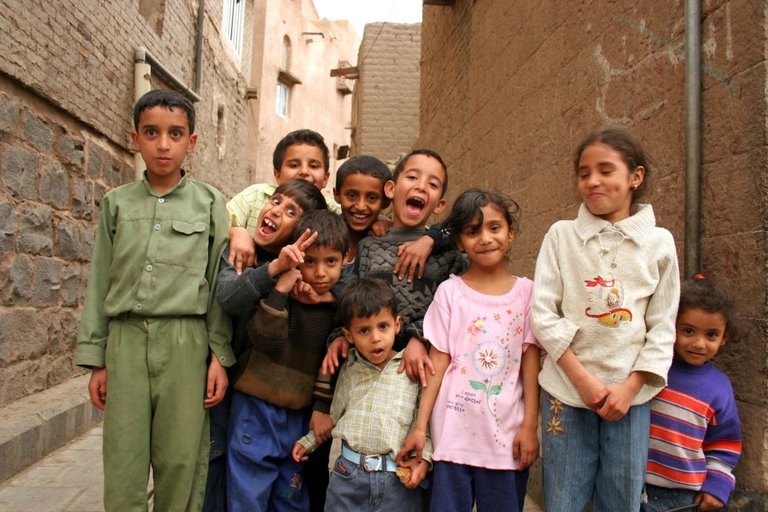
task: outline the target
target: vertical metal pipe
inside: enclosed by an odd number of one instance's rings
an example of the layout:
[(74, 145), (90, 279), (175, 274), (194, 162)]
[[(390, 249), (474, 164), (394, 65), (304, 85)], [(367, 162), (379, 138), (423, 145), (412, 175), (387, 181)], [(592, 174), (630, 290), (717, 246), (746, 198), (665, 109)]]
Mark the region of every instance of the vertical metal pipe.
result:
[(684, 275), (689, 278), (701, 270), (700, 265), (701, 173), (701, 7), (700, 0), (685, 0), (685, 38), (686, 44), (685, 87), (686, 129), (685, 196)]
[(202, 64), (203, 62), (203, 40), (205, 20), (205, 0), (199, 0), (195, 41), (195, 71), (194, 90), (199, 95), (201, 94), (201, 90), (203, 74)]
[[(136, 59), (134, 65), (134, 103), (140, 99), (143, 95), (151, 90), (151, 66), (144, 60)], [(137, 181), (143, 179), (143, 173), (146, 167), (142, 157), (137, 150), (134, 154), (134, 176)]]

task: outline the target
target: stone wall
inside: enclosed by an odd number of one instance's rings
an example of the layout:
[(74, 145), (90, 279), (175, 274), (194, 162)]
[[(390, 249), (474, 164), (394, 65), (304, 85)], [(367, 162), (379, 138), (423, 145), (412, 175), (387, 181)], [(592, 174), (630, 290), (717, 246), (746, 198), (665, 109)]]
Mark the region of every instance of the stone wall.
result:
[(363, 154), (375, 156), (387, 162), (396, 162), (401, 155), (410, 151), (419, 133), (419, 109), (421, 24), (371, 23), (366, 25), (358, 56), (359, 79), (353, 109), (353, 153), (357, 155)]
[[(518, 274), (531, 276), (542, 237), (554, 220), (575, 217), (578, 204), (571, 152), (587, 132), (608, 125), (626, 126), (641, 139), (655, 161), (647, 202), (653, 203), (659, 224), (674, 233), (682, 263), (684, 227), (684, 113), (684, 2), (645, 1), (523, 2), (456, 0), (452, 6), (425, 5), (422, 25), (421, 132), (416, 145), (435, 149), (447, 159), (450, 176), (449, 200), (471, 185), (502, 189), (520, 203), (523, 212), (521, 230), (513, 247), (512, 269)], [(767, 248), (768, 218), (768, 180), (766, 146), (766, 11), (764, 2), (742, 0), (702, 1), (703, 104), (702, 207), (701, 271), (728, 284), (735, 296), (744, 334), (724, 347), (716, 361), (732, 378), (744, 427), (744, 456), (737, 470), (739, 492), (733, 501), (733, 509), (754, 510), (765, 502), (768, 489), (768, 418), (764, 413), (768, 400)]]
[[(0, 406), (66, 380), (82, 371), (73, 365), (77, 325), (88, 273), (95, 223), (101, 198), (109, 189), (133, 179), (131, 140), (135, 48), (144, 45), (171, 72), (190, 85), (194, 82), (197, 3), (181, 0), (117, 2), (75, 1), (0, 1), (0, 25), (4, 31), (0, 43), (0, 300)], [(243, 165), (246, 135), (245, 77), (250, 65), (250, 26), (247, 20), (243, 58), (238, 57), (220, 33), (222, 3), (208, 1), (204, 24), (202, 100), (196, 104), (199, 144), (185, 167), (197, 178), (215, 185), (230, 195), (250, 182)], [(246, 21), (253, 9), (253, 1), (246, 1)], [(153, 75), (153, 87), (168, 87)]]

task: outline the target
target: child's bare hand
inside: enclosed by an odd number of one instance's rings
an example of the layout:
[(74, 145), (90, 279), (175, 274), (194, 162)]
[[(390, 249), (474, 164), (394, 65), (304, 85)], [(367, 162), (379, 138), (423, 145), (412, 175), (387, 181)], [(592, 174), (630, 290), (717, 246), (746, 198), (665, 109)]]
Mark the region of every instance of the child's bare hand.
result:
[(427, 351), (422, 342), (415, 337), (411, 337), (405, 350), (400, 364), (397, 371), (399, 373), (406, 371), (408, 377), (414, 382), (420, 382), (425, 389), (427, 385), (426, 374), (427, 368), (434, 376), (435, 370), (432, 361), (429, 357)]
[(406, 438), (401, 449), (396, 456), (396, 463), (401, 466), (405, 466), (407, 461), (413, 459), (417, 462), (421, 462), (423, 450), (426, 443), (426, 432), (418, 429), (414, 428)]
[(369, 232), (374, 236), (382, 236), (388, 232), (392, 225), (392, 221), (385, 219), (378, 219), (371, 224), (369, 228)]
[(301, 272), (297, 269), (289, 269), (280, 274), (276, 282), (274, 287), (276, 290), (286, 294), (292, 291), (297, 283), (301, 281)]
[(214, 406), (220, 402), (224, 397), (228, 385), (228, 381), (226, 371), (217, 358), (215, 353), (211, 352), (211, 361), (209, 364), (207, 375), (206, 394), (204, 401), (204, 407), (209, 408)]
[(91, 403), (100, 410), (104, 411), (107, 395), (107, 369), (94, 367), (92, 371), (88, 386), (88, 389)]
[(325, 292), (322, 294), (318, 294), (316, 290), (310, 285), (307, 283), (302, 281), (298, 281), (291, 291), (291, 297), (304, 304), (314, 305), (322, 303), (335, 302), (332, 292)]
[(582, 400), (587, 407), (595, 411), (601, 407), (604, 400), (608, 393), (607, 388), (603, 382), (591, 373), (587, 376), (574, 383), (575, 386)]
[(415, 277), (422, 279), (427, 260), (431, 254), (435, 244), (434, 240), (428, 236), (422, 236), (418, 240), (402, 243), (398, 248), (398, 259), (394, 266), (393, 271), (397, 275), (399, 280), (403, 280), (406, 275), (408, 275), (408, 283), (413, 282)]
[(278, 257), (270, 263), (269, 270), (271, 275), (277, 275), (294, 268), (304, 262), (304, 251), (311, 246), (318, 236), (317, 232), (312, 233), (310, 229), (306, 229), (294, 243), (284, 246), (280, 251)]
[(331, 436), (334, 424), (329, 414), (324, 413), (317, 411), (313, 411), (309, 424), (310, 429), (313, 431), (316, 439), (319, 443), (323, 443), (332, 437)]
[(704, 492), (699, 492), (694, 500), (694, 503), (697, 503), (701, 512), (709, 511), (714, 510), (718, 510), (722, 509), (726, 505), (724, 503), (714, 496), (708, 493)]
[(521, 469), (527, 468), (535, 461), (538, 456), (539, 448), (539, 443), (535, 426), (529, 427), (521, 427), (515, 435), (513, 439), (513, 458), (520, 461)]
[(291, 452), (293, 460), (296, 462), (304, 462), (308, 460), (308, 455), (306, 455), (306, 449), (297, 442), (296, 442)]
[(602, 405), (596, 410), (597, 414), (607, 421), (617, 421), (623, 418), (627, 413), (635, 394), (625, 383), (619, 383), (606, 387), (607, 393)]
[(415, 489), (423, 480), (425, 478), (430, 466), (429, 462), (425, 460), (416, 461), (416, 459), (412, 459), (404, 463), (403, 466), (411, 468), (411, 476), (408, 482), (404, 484), (406, 488)]
[(239, 227), (231, 227), (229, 231), (229, 255), (227, 262), (235, 268), (237, 274), (240, 275), (245, 268), (252, 266), (256, 264), (255, 243), (253, 239), (245, 228)]
[(321, 367), (321, 371), (323, 375), (330, 375), (334, 374), (344, 360), (348, 359), (349, 353), (349, 343), (345, 337), (339, 336), (328, 347), (326, 355), (323, 360)]

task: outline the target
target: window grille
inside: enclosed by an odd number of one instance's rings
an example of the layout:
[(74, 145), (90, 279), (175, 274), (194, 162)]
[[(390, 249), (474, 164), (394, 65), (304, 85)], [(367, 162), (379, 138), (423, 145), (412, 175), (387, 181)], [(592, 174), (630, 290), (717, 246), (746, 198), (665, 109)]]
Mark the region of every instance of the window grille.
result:
[(243, 33), (245, 4), (245, 0), (223, 0), (222, 30), (232, 45), (238, 56), (242, 56)]

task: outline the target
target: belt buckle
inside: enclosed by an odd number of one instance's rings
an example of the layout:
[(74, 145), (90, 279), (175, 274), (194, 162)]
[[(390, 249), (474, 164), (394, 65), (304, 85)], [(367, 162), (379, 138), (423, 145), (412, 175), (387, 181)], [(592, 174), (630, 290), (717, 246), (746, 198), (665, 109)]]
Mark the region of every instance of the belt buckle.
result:
[[(387, 468), (382, 468), (382, 466), (385, 462), (383, 455), (364, 455), (363, 465), (365, 470), (369, 472), (374, 471), (381, 471)], [(376, 466), (372, 468), (368, 461), (376, 461)]]

